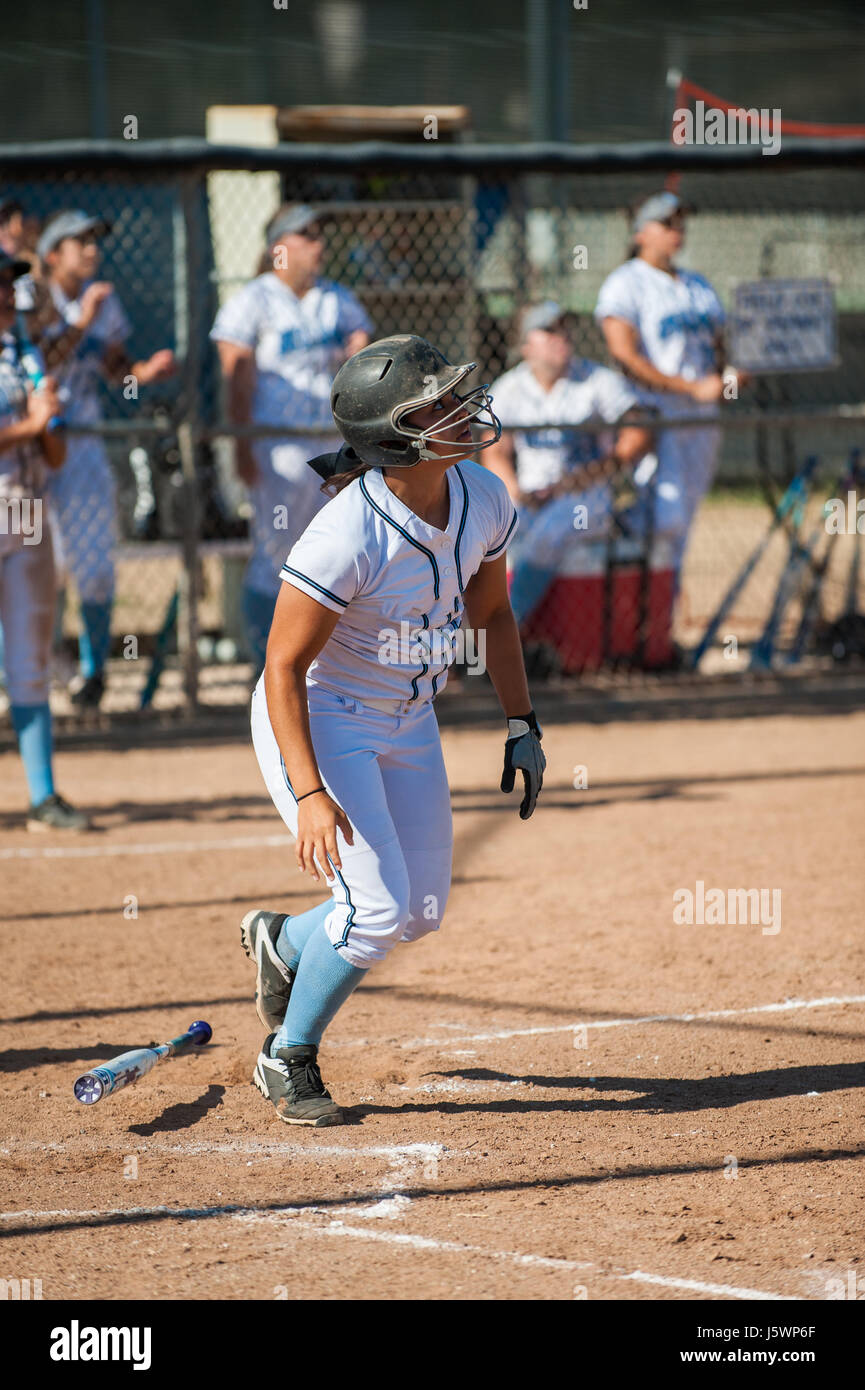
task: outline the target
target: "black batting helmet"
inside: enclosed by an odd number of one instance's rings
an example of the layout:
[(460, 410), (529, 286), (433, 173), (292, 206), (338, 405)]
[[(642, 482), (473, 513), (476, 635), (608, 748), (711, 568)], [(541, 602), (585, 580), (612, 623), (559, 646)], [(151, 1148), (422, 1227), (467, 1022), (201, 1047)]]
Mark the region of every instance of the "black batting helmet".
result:
[[(371, 343), (349, 358), (336, 373), (331, 392), (331, 406), (335, 422), (346, 443), (358, 462), (375, 467), (413, 467), (422, 459), (443, 457), (428, 450), (427, 443), (447, 430), (464, 406), (470, 421), (476, 421), (495, 431), (493, 440), (454, 447), (454, 458), (478, 451), (498, 439), (502, 426), (493, 413), (487, 388), (482, 386), (460, 397), (455, 388), (475, 369), (476, 363), (453, 365), (431, 343), (415, 335), (396, 335)], [(425, 432), (404, 423), (406, 415), (420, 407), (454, 392), (459, 403)]]

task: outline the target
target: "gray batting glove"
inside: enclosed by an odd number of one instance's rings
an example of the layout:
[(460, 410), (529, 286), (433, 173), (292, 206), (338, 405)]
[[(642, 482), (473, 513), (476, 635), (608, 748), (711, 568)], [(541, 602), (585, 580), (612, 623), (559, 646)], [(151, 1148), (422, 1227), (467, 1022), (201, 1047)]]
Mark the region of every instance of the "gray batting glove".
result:
[(546, 760), (540, 744), (542, 733), (532, 710), (527, 716), (508, 718), (509, 731), (505, 746), (504, 768), (501, 781), (501, 792), (509, 793), (514, 789), (516, 769), (522, 770), (525, 794), (521, 803), (519, 814), (522, 819), (528, 819), (534, 811), (538, 795), (543, 785), (543, 772), (546, 766)]

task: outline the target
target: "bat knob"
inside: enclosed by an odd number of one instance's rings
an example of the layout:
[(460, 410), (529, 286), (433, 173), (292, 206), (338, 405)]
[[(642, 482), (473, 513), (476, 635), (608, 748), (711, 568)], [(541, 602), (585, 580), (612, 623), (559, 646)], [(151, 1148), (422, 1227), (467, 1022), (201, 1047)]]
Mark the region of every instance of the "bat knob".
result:
[(104, 1085), (99, 1076), (91, 1072), (80, 1076), (74, 1083), (74, 1094), (77, 1100), (84, 1104), (94, 1104), (100, 1100), (104, 1092)]
[(211, 1026), (205, 1021), (198, 1020), (194, 1022), (190, 1025), (189, 1032), (199, 1034), (193, 1040), (196, 1045), (202, 1046), (211, 1040), (212, 1034)]

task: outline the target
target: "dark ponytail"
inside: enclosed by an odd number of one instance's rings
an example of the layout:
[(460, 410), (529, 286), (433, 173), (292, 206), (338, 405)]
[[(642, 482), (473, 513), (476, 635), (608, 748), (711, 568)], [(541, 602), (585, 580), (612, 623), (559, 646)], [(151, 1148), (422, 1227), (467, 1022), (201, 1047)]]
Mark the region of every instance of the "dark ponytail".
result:
[(372, 469), (371, 465), (362, 464), (347, 472), (341, 472), (327, 479), (321, 484), (320, 491), (330, 497), (334, 497), (346, 487)]

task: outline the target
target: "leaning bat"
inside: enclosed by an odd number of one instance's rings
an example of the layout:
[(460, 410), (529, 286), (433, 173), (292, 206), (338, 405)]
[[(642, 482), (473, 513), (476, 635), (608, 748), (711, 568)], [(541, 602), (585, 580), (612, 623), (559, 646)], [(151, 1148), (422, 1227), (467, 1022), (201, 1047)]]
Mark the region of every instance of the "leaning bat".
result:
[(775, 510), (768, 530), (749, 557), (719, 604), (697, 646), (689, 654), (687, 665), (690, 670), (696, 669), (705, 653), (713, 643), (718, 631), (768, 548), (771, 538), (805, 493), (818, 462), (817, 456), (808, 457), (803, 466), (791, 482)]
[(211, 1039), (212, 1031), (208, 1022), (196, 1021), (191, 1024), (187, 1032), (161, 1045), (131, 1050), (117, 1056), (79, 1077), (74, 1084), (74, 1093), (77, 1100), (88, 1105), (97, 1103), (106, 1095), (136, 1082), (164, 1057), (177, 1055), (193, 1045), (204, 1045)]

